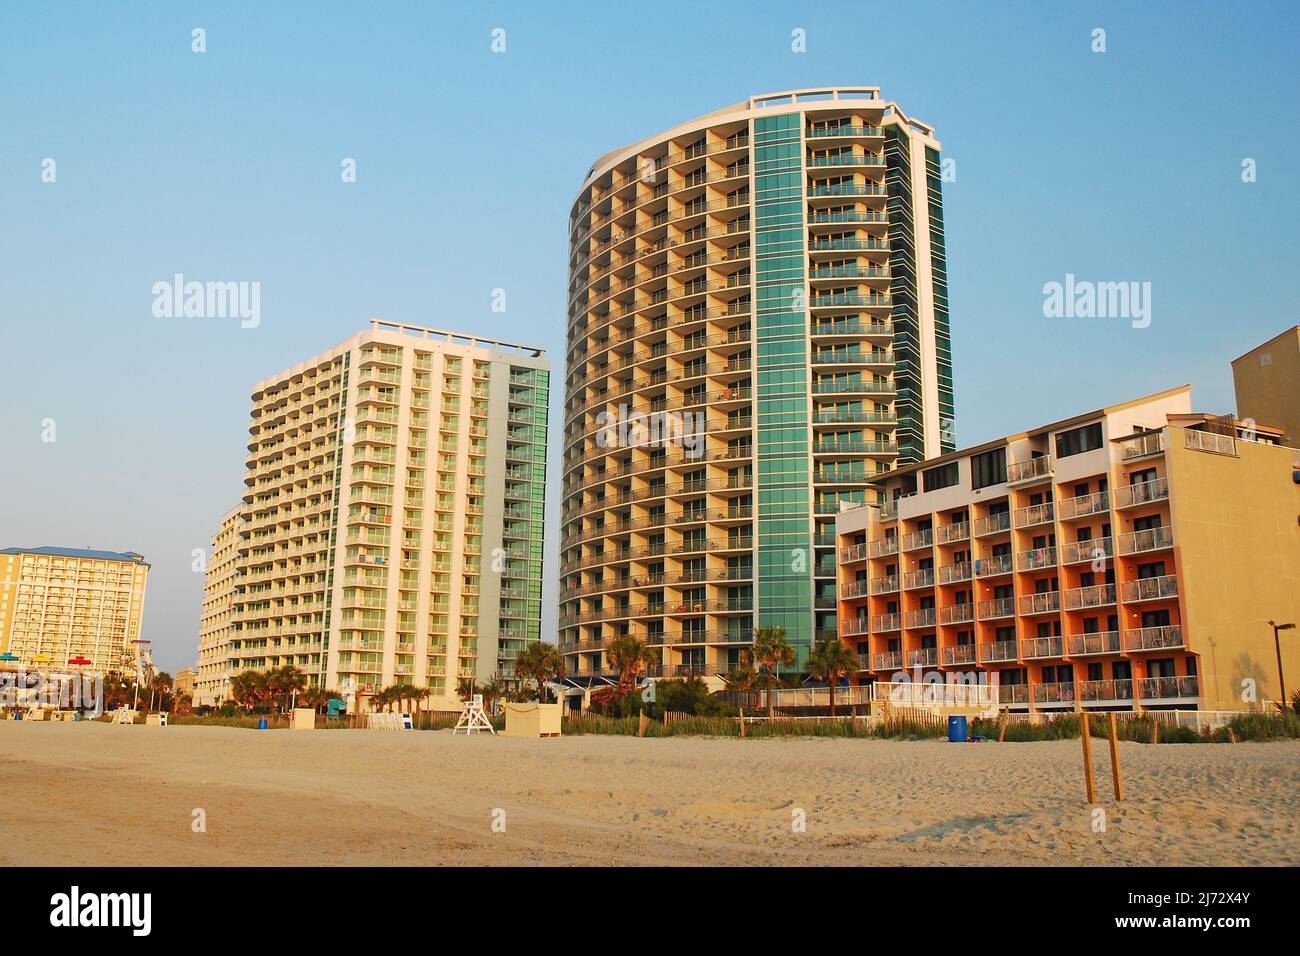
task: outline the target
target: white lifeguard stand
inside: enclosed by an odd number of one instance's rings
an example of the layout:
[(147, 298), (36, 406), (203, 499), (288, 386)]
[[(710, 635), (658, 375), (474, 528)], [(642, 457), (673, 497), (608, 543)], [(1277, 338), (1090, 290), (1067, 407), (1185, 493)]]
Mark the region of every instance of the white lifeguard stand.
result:
[(482, 695), (473, 695), (465, 704), (463, 712), (453, 730), (453, 735), (463, 729), (467, 735), (485, 730), (490, 733), (495, 735), (495, 730), (484, 710)]

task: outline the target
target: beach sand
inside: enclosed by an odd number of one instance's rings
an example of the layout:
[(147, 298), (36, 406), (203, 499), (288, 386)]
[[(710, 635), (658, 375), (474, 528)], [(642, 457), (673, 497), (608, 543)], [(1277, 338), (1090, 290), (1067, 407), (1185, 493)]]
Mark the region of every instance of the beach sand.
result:
[[(1098, 798), (1106, 814), (1106, 832), (1095, 832), (1093, 811), (1084, 801), (1079, 741), (997, 744), (828, 739), (749, 740), (588, 736), (540, 740), (452, 736), (449, 732), (269, 731), (187, 726), (160, 727), (0, 721), (0, 865), (476, 865), (489, 864), (624, 865), (1244, 865), (1300, 863), (1300, 743), (1156, 746), (1121, 743), (1127, 800), (1113, 802), (1106, 744), (1096, 741)], [(205, 815), (206, 833), (192, 828), (196, 808)], [(807, 821), (802, 833), (793, 830), (798, 810)]]

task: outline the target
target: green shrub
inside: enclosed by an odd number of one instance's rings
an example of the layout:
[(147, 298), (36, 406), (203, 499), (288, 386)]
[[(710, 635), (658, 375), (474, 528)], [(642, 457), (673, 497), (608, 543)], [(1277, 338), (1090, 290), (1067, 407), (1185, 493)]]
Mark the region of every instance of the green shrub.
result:
[(1283, 739), (1300, 737), (1300, 717), (1293, 712), (1284, 712), (1272, 713), (1258, 712), (1236, 716), (1230, 721), (1229, 728), (1239, 740), (1264, 740)]

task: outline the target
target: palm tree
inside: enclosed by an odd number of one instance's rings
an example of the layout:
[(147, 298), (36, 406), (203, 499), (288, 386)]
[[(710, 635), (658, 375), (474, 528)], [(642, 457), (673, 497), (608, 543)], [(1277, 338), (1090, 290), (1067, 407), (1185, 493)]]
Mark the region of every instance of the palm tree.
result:
[(655, 662), (655, 654), (646, 645), (633, 635), (625, 634), (615, 638), (606, 650), (607, 663), (619, 671), (618, 688), (620, 695), (627, 693), (635, 686), (648, 665)]
[(494, 711), (495, 702), (505, 695), (508, 689), (508, 684), (504, 677), (498, 672), (493, 674), (488, 681), (478, 686), (477, 691), (483, 698), (485, 711), (490, 714)]
[(164, 703), (164, 698), (170, 691), (173, 685), (173, 679), (166, 671), (154, 673), (150, 678), (148, 684), (150, 691), (150, 711), (154, 710), (155, 696), (160, 711), (168, 709)]
[(531, 679), (537, 684), (538, 703), (547, 703), (547, 693), (545, 685), (549, 682), (561, 680), (565, 674), (565, 666), (563, 656), (555, 645), (536, 639), (519, 652), (515, 664), (516, 674), (522, 679), (527, 680)]
[(752, 654), (747, 650), (742, 650), (739, 655), (739, 663), (723, 675), (723, 680), (728, 690), (735, 692), (747, 692), (753, 688), (757, 679), (757, 674), (754, 667)]
[(786, 642), (784, 626), (760, 626), (754, 630), (753, 654), (755, 662), (764, 668), (764, 682), (766, 689), (768, 716), (771, 720), (774, 716), (773, 689), (774, 684), (779, 678), (781, 666), (792, 666), (797, 659), (795, 650)]
[(295, 666), (290, 664), (282, 667), (274, 672), (278, 677), (279, 689), (284, 696), (285, 707), (286, 713), (292, 704), (294, 696), (305, 690), (308, 685), (308, 679), (305, 673)]
[(834, 694), (836, 683), (841, 679), (856, 672), (859, 667), (859, 658), (837, 638), (828, 636), (817, 642), (810, 652), (807, 663), (808, 671), (814, 678), (828, 681), (829, 691), (830, 715), (835, 717), (835, 703)]

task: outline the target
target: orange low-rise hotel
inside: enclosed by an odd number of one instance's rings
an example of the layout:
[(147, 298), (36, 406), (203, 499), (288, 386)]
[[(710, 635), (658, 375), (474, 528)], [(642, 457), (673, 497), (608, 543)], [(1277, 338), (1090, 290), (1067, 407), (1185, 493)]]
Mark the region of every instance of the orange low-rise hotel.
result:
[[(838, 634), (862, 658), (857, 683), (894, 680), (901, 671), (984, 673), (997, 681), (1000, 704), (1010, 711), (1193, 709), (1212, 711), (1248, 710), (1278, 698), (1280, 680), (1273, 625), (1300, 621), (1300, 451), (1277, 444), (1281, 430), (1192, 412), (1190, 387), (1184, 386), (896, 469), (874, 481), (881, 502), (844, 510), (837, 516), (839, 587)], [(1281, 631), (1281, 664), (1293, 690), (1300, 686), (1300, 631)]]

